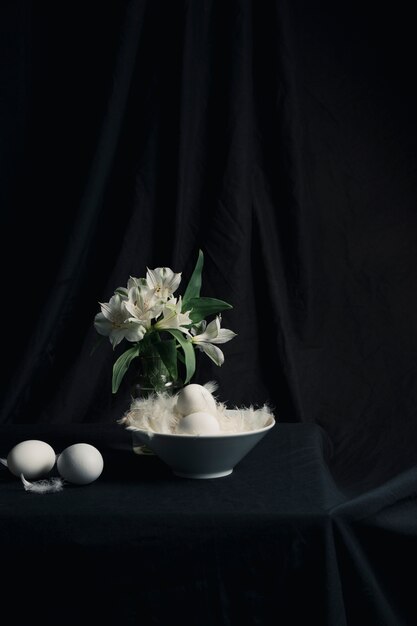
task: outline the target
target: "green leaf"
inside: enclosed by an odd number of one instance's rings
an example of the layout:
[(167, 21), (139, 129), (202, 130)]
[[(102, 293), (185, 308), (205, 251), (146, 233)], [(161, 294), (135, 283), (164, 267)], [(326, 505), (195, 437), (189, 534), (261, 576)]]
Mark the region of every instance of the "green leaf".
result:
[(139, 345), (137, 344), (125, 351), (117, 360), (113, 365), (112, 388), (112, 392), (113, 394), (117, 393), (123, 378), (128, 369), (130, 364), (133, 359), (139, 355)]
[(183, 351), (185, 359), (186, 377), (184, 384), (187, 384), (191, 379), (195, 372), (196, 366), (196, 360), (195, 356), (194, 347), (190, 340), (187, 340), (181, 332), (177, 330), (173, 329), (169, 329), (168, 332), (173, 335), (180, 345)]
[(199, 298), (193, 298), (189, 300), (188, 305), (191, 310), (190, 317), (194, 323), (197, 323), (204, 319), (210, 315), (216, 314), (224, 310), (230, 309), (234, 308), (230, 304), (218, 299), (206, 297), (201, 297)]
[(172, 339), (170, 340), (165, 340), (155, 343), (155, 347), (159, 354), (171, 377), (175, 380), (178, 378), (177, 358), (176, 339)]
[(194, 269), (182, 299), (183, 302), (182, 311), (190, 310), (189, 309), (188, 303), (191, 299), (199, 297), (202, 283), (202, 272), (204, 260), (203, 252), (199, 250), (198, 258)]

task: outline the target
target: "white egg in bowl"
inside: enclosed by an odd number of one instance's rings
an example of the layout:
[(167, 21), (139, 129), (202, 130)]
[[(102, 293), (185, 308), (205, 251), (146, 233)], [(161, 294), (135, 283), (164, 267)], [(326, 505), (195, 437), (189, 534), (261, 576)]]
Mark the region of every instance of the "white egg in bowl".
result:
[(202, 411), (198, 411), (181, 417), (178, 422), (175, 434), (183, 434), (201, 436), (219, 434), (220, 430), (220, 426), (217, 418), (211, 414)]

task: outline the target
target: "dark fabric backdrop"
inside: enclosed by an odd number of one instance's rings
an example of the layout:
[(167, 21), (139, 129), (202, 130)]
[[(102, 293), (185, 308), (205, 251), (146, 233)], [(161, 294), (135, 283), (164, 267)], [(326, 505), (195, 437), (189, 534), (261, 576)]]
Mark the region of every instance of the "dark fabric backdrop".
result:
[(1, 422), (114, 422), (126, 408), (127, 386), (111, 397), (112, 351), (108, 343), (89, 356), (96, 337), (92, 322), (100, 301), (108, 300), (116, 286), (125, 284), (129, 275), (144, 276), (145, 268), (168, 265), (189, 278), (200, 247), (205, 253), (203, 293), (227, 300), (235, 307), (223, 315), (224, 325), (238, 332), (238, 337), (224, 346), (225, 364), (220, 369), (201, 356), (194, 382), (219, 381), (219, 399), (229, 404), (271, 403), (279, 420), (319, 423), (334, 445), (334, 473), (339, 479), (374, 484), (414, 464), (417, 459), (417, 245), (417, 145), (415, 69), (416, 41), (410, 6), (371, 7), (361, 2), (221, 0), (145, 0), (59, 3), (10, 0), (0, 5), (1, 89), (1, 153), (2, 383)]

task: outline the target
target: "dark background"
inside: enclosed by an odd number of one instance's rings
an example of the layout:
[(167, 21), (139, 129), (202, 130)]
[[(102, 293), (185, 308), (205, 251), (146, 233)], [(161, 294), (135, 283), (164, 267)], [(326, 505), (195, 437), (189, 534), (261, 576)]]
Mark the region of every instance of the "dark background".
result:
[(24, 423), (115, 422), (125, 410), (128, 399), (127, 381), (116, 396), (111, 395), (112, 350), (107, 342), (89, 356), (97, 337), (92, 324), (100, 301), (107, 301), (116, 287), (125, 284), (129, 275), (143, 276), (147, 267), (168, 266), (189, 278), (200, 247), (205, 253), (202, 293), (230, 301), (235, 308), (223, 314), (223, 324), (239, 336), (224, 346), (225, 364), (219, 369), (202, 355), (194, 382), (218, 381), (220, 399), (230, 405), (270, 403), (281, 422), (316, 422), (324, 428), (334, 446), (334, 472), (340, 480), (376, 483), (412, 465), (417, 459), (417, 294), (417, 94), (415, 84), (416, 36), (410, 8), (343, 2), (216, 0), (141, 0), (105, 2), (35, 2), (17, 0), (0, 3), (0, 88), (2, 331), (2, 422)]

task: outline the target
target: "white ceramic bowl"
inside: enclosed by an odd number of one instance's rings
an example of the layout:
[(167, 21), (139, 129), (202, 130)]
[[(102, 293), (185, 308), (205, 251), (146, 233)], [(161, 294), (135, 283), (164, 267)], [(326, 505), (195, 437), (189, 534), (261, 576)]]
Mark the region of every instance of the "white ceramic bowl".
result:
[(254, 447), (268, 432), (275, 425), (275, 419), (271, 417), (263, 428), (246, 432), (226, 434), (226, 433), (202, 436), (154, 433), (150, 437), (147, 431), (132, 429), (133, 446), (146, 445), (163, 461), (170, 467), (175, 475), (187, 478), (205, 479), (223, 477), (231, 474), (234, 468)]

